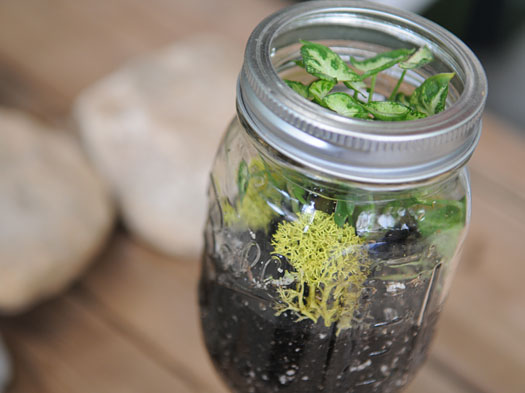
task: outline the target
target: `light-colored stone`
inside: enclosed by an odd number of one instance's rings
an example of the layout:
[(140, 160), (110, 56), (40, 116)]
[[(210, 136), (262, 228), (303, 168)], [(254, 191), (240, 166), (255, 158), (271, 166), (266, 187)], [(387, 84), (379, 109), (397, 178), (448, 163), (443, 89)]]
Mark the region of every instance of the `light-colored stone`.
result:
[(87, 90), (80, 96), (75, 105), (74, 114), (89, 155), (110, 184), (119, 203), (126, 224), (131, 231), (158, 249), (170, 255), (195, 257), (200, 251), (206, 207), (206, 189), (209, 171), (221, 136), (235, 112), (235, 98), (236, 78), (241, 66), (243, 48), (212, 36), (199, 36), (183, 40), (158, 53), (133, 61)]
[(7, 349), (4, 344), (0, 335), (0, 393), (4, 392), (12, 377), (12, 367), (9, 355)]
[(0, 109), (0, 312), (7, 313), (22, 311), (40, 300), (55, 294), (63, 289), (82, 272), (88, 263), (104, 243), (112, 225), (113, 211), (103, 184), (84, 157), (82, 152), (71, 136), (65, 133), (49, 129), (25, 115), (12, 110)]

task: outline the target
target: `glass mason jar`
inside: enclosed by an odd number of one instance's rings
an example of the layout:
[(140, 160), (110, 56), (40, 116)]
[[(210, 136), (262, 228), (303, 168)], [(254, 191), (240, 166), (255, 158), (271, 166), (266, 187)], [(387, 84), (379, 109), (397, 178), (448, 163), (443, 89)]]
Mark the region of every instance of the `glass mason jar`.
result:
[[(406, 384), (423, 360), (455, 268), (457, 251), (466, 233), (470, 212), (470, 190), (466, 163), (478, 142), (487, 86), (483, 69), (473, 53), (458, 39), (440, 27), (416, 15), (383, 6), (361, 2), (321, 1), (304, 3), (283, 10), (267, 18), (255, 30), (248, 41), (238, 85), (237, 114), (228, 129), (216, 156), (209, 187), (209, 217), (205, 231), (205, 247), (199, 292), (204, 341), (216, 367), (234, 392), (393, 392)], [(345, 59), (368, 57), (390, 49), (428, 46), (436, 59), (425, 67), (407, 73), (404, 90), (417, 85), (427, 77), (438, 72), (456, 72), (450, 86), (446, 111), (424, 119), (395, 122), (383, 122), (345, 118), (300, 97), (281, 80), (283, 76), (301, 78), (303, 70), (298, 66), (300, 39), (325, 43)], [(401, 71), (394, 67), (377, 80), (376, 93), (391, 91)]]

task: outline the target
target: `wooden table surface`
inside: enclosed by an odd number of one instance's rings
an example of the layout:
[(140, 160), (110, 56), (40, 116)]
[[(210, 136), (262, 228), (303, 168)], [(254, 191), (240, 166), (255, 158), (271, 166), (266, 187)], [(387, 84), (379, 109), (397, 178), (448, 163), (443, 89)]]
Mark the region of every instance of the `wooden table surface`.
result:
[[(0, 327), (14, 358), (16, 378), (8, 393), (128, 393), (141, 392), (222, 393), (227, 392), (214, 372), (203, 347), (198, 322), (195, 290), (199, 268), (197, 260), (171, 259), (154, 252), (130, 238), (123, 230), (117, 230), (107, 248), (86, 275), (65, 294), (21, 316), (0, 319)], [(473, 219), (462, 261), (441, 319), (428, 361), (406, 391), (412, 393), (525, 393), (525, 254), (521, 246), (525, 239), (525, 139), (508, 125), (489, 113), (484, 118), (484, 133), (479, 147), (470, 164), (473, 190)], [(0, 104), (23, 109), (53, 123), (66, 124), (71, 104), (79, 91), (130, 58), (198, 32), (209, 32), (224, 36), (242, 47), (250, 31), (263, 17), (287, 3), (276, 0), (89, 0), (2, 0), (0, 4)]]

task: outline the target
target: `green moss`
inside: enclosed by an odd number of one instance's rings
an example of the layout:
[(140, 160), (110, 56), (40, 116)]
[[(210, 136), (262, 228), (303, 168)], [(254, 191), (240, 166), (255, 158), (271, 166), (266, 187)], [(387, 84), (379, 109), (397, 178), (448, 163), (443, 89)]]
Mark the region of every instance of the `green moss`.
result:
[(282, 200), (282, 194), (278, 191), (285, 186), (280, 183), (284, 180), (274, 172), (270, 172), (267, 166), (261, 158), (258, 157), (251, 160), (246, 174), (244, 175), (242, 193), (239, 190), (239, 197), (233, 207), (228, 201), (224, 201), (222, 208), (224, 221), (226, 225), (247, 227), (253, 230), (262, 230), (267, 231), (269, 224), (279, 213), (278, 209)]
[(327, 327), (337, 322), (338, 331), (349, 328), (367, 276), (367, 256), (361, 241), (352, 226), (348, 225), (341, 227), (335, 223), (333, 214), (328, 214), (321, 211), (311, 213), (299, 213), (297, 221), (280, 223), (272, 239), (275, 254), (283, 255), (295, 270), (290, 272), (295, 281), (291, 287), (281, 287), (277, 289), (280, 299), (277, 309), (278, 315), (288, 310), (298, 314), (298, 320), (310, 319), (316, 323), (321, 317)]

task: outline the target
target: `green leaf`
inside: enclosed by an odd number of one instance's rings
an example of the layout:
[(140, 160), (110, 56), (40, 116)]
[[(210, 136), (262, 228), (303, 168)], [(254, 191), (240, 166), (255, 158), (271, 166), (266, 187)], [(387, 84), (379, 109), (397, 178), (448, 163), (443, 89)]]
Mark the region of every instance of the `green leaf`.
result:
[(393, 100), (394, 101), (406, 106), (410, 106), (409, 98), (406, 94), (399, 92), (395, 95), (395, 96)]
[(321, 105), (324, 105), (323, 100), (328, 93), (330, 92), (335, 85), (335, 82), (331, 81), (323, 80), (316, 80), (309, 85), (308, 90), (310, 96), (312, 96), (315, 102)]
[(409, 113), (411, 109), (399, 103), (388, 101), (372, 101), (365, 106), (368, 111), (377, 119), (387, 121), (397, 121), (404, 120)]
[(339, 55), (334, 52), (329, 48), (321, 44), (305, 41), (300, 41), (303, 45), (301, 48), (301, 52), (306, 71), (318, 78), (334, 82), (345, 81), (356, 81), (362, 79), (359, 75), (350, 69), (346, 63), (341, 59)]
[(301, 68), (305, 68), (305, 66), (302, 60), (294, 60), (294, 62), (296, 65), (297, 66)]
[(304, 197), (306, 192), (307, 191), (302, 188), (296, 185), (292, 185), (291, 188), (293, 196), (299, 200), (302, 204), (307, 204), (307, 202), (305, 198)]
[(354, 90), (356, 93), (361, 95), (361, 96), (366, 98), (366, 95), (360, 90), (362, 90), (366, 89), (366, 85), (365, 83), (361, 81), (357, 81), (351, 82), (345, 81), (344, 84), (347, 88)]
[(358, 101), (349, 95), (345, 93), (341, 92), (338, 92), (327, 95), (324, 99), (324, 102), (328, 108), (343, 116), (354, 118), (368, 118), (368, 114), (364, 108), (360, 105)]
[(374, 75), (393, 66), (402, 61), (406, 60), (415, 50), (413, 49), (398, 49), (382, 53), (370, 58), (362, 60), (358, 60), (352, 57), (350, 60), (352, 65), (365, 74), (361, 75), (363, 79), (372, 75)]
[(464, 229), (464, 225), (460, 224), (441, 231), (429, 237), (429, 241), (434, 245), (439, 253), (446, 258), (451, 258), (454, 254), (459, 243), (460, 236), (463, 229)]
[(405, 69), (413, 69), (418, 68), (433, 61), (433, 55), (431, 51), (425, 46), (418, 49), (412, 56), (405, 61), (399, 64), (400, 68)]
[(406, 117), (405, 120), (414, 120), (426, 118), (427, 116), (426, 114), (418, 111), (411, 110)]
[(422, 236), (426, 237), (459, 225), (463, 225), (465, 218), (465, 204), (463, 201), (447, 200), (439, 200), (433, 201), (432, 205), (425, 208), (423, 216), (418, 221), (418, 229)]
[(428, 115), (433, 115), (444, 110), (448, 93), (449, 83), (451, 79), (455, 76), (455, 73), (442, 73), (440, 74), (434, 75), (426, 79), (412, 94), (410, 98), (410, 103), (413, 108)]
[(424, 208), (425, 213), (418, 221), (418, 227), (419, 231), (423, 237), (427, 237), (432, 244), (434, 244), (439, 253), (445, 257), (450, 258), (454, 253), (458, 243), (461, 232), (464, 228), (466, 217), (466, 205), (464, 197), (461, 201), (451, 200), (442, 200), (432, 201), (431, 205)]
[(339, 227), (343, 227), (349, 215), (349, 213), (346, 208), (346, 204), (345, 201), (338, 200), (340, 201), (337, 201), (335, 210), (334, 215), (334, 221)]
[(355, 202), (350, 200), (346, 200), (348, 201), (345, 201), (346, 205), (346, 210), (350, 216), (351, 215), (352, 215), (355, 209)]
[(239, 165), (237, 176), (237, 183), (239, 195), (239, 199), (242, 201), (247, 189), (250, 175), (247, 163), (243, 160), (242, 160)]
[(297, 93), (301, 95), (303, 97), (307, 99), (309, 99), (309, 91), (308, 86), (305, 85), (300, 82), (288, 80), (284, 79), (284, 82)]

